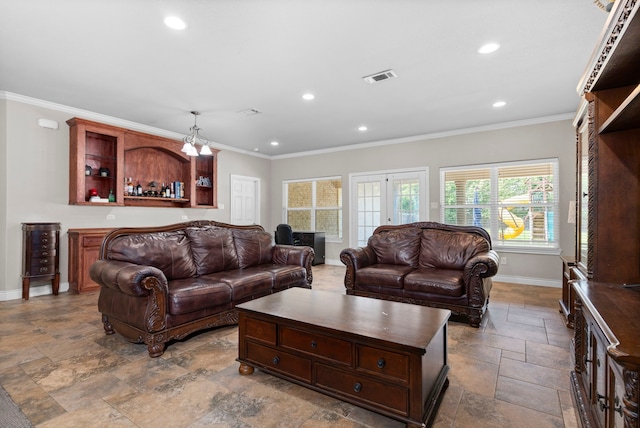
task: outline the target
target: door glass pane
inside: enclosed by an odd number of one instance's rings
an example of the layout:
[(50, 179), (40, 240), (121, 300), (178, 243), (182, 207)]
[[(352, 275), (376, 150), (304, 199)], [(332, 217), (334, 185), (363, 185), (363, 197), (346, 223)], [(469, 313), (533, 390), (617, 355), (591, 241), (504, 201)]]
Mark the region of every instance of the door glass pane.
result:
[(359, 221), (357, 226), (358, 230), (358, 239), (357, 246), (365, 246), (368, 238), (375, 227), (379, 226), (380, 212), (380, 189), (381, 185), (380, 182), (369, 182), (365, 183), (361, 183), (357, 186), (358, 190), (357, 198), (358, 204), (358, 217)]
[(391, 182), (392, 192), (392, 211), (393, 224), (405, 224), (419, 221), (419, 210), (420, 206), (419, 189), (419, 180), (417, 179), (395, 179)]

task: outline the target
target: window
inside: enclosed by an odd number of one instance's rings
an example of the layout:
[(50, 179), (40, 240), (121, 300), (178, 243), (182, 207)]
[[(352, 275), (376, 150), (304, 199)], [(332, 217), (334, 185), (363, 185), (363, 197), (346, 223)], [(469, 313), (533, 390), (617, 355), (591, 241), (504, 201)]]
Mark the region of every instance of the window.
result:
[(326, 238), (342, 238), (342, 181), (340, 176), (301, 181), (285, 181), (283, 192), (285, 204), (284, 211), (284, 221), (290, 225), (294, 231), (324, 231)]
[(558, 249), (558, 194), (558, 159), (541, 160), (445, 168), (441, 168), (441, 221), (448, 224), (481, 226), (490, 233), (494, 247), (502, 249), (530, 249), (542, 251)]

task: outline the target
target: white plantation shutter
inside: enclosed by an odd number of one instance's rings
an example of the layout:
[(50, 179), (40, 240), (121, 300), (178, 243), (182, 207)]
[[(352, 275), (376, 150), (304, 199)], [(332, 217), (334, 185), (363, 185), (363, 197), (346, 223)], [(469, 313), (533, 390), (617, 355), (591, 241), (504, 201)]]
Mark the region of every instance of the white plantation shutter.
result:
[(443, 168), (440, 171), (440, 220), (445, 223), (463, 225), (476, 225), (484, 228), (490, 233), (494, 246), (498, 248), (528, 248), (540, 250), (554, 250), (558, 248), (559, 215), (558, 188), (558, 159), (543, 159), (537, 160)]

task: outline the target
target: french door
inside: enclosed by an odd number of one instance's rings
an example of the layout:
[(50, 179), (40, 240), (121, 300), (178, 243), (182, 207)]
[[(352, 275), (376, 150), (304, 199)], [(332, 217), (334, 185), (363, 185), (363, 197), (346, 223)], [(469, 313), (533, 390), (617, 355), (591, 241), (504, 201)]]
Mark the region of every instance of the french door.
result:
[(423, 170), (390, 172), (377, 174), (357, 175), (351, 175), (351, 205), (350, 245), (358, 247), (366, 245), (375, 228), (381, 225), (402, 224), (428, 220), (428, 203), (427, 168)]

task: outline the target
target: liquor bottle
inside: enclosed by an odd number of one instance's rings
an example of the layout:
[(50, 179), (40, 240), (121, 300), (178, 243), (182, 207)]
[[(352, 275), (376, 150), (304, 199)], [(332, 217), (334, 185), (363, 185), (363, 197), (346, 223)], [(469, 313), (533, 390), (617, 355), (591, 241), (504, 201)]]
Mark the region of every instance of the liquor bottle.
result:
[(167, 182), (167, 184), (165, 192), (165, 196), (166, 198), (170, 198), (171, 196), (171, 187), (170, 182)]
[(128, 181), (128, 192), (130, 196), (134, 196), (135, 194), (134, 188), (132, 180), (132, 177), (130, 177)]
[(180, 182), (180, 198), (184, 198), (185, 196), (184, 182)]
[(142, 196), (143, 194), (143, 189), (139, 181), (139, 179), (137, 184), (136, 191), (136, 192), (138, 196)]
[(108, 196), (108, 199), (110, 203), (115, 202), (115, 196), (113, 192), (113, 188), (112, 190), (111, 188)]
[(129, 194), (129, 189), (127, 179), (125, 176), (124, 181), (124, 196), (128, 196)]

